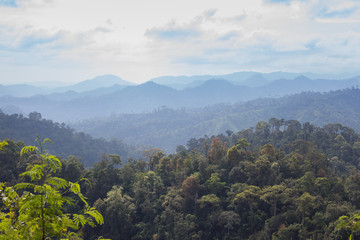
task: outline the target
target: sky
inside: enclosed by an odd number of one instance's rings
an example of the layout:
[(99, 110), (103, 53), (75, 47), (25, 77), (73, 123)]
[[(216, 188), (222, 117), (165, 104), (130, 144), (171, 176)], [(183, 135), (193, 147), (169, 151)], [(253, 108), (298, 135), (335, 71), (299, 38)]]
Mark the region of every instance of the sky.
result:
[(38, 82), (77, 82), (107, 74), (114, 74), (125, 80), (137, 83), (145, 82), (152, 78), (167, 75), (196, 75), (209, 74), (213, 75), (244, 71), (274, 72), (272, 71), (307, 72), (331, 74), (360, 72), (360, 0), (194, 0), (173, 1), (169, 0), (134, 0), (130, 1), (120, 0), (0, 0), (0, 84), (8, 84)]

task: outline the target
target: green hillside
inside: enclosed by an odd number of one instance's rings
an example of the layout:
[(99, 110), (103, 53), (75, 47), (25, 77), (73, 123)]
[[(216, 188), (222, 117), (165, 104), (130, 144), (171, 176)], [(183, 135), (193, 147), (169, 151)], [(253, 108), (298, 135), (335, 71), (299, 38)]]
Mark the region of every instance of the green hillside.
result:
[(42, 119), (40, 113), (34, 112), (30, 113), (28, 118), (18, 114), (8, 115), (0, 112), (0, 139), (10, 138), (16, 141), (22, 141), (28, 145), (33, 145), (37, 134), (41, 137), (48, 137), (56, 144), (48, 146), (48, 150), (60, 157), (67, 158), (70, 154), (82, 159), (82, 161), (85, 165), (89, 166), (98, 161), (102, 154), (118, 154), (125, 160), (131, 157), (136, 157), (140, 156), (141, 151), (140, 151), (118, 139), (105, 140), (104, 138), (94, 138), (89, 135), (82, 132), (77, 132), (62, 122), (62, 124), (54, 122), (50, 120)]
[[(360, 135), (350, 128), (339, 124), (327, 124), (321, 128), (309, 123), (302, 124), (297, 121), (272, 118), (267, 122), (259, 122), (253, 127), (236, 133), (229, 131), (224, 135), (188, 140), (187, 147), (179, 146), (176, 154), (165, 155), (160, 149), (150, 149), (144, 152), (144, 158), (130, 161), (122, 164), (116, 156), (105, 156), (91, 167), (86, 169), (76, 158), (62, 159), (62, 171), (56, 172), (56, 176), (74, 182), (86, 177), (92, 184), (82, 184), (83, 193), (89, 204), (102, 214), (105, 223), (94, 228), (87, 226), (80, 229), (59, 229), (51, 225), (43, 235), (69, 236), (73, 232), (77, 239), (159, 239), (163, 240), (182, 239), (275, 239), (279, 240), (298, 239), (325, 239), (348, 240), (350, 235), (357, 240), (360, 236), (359, 222), (360, 194)], [(25, 163), (33, 163), (37, 158), (18, 157), (22, 144), (7, 139), (7, 145), (0, 141), (1, 180), (8, 186), (23, 181), (19, 176)], [(26, 230), (16, 220), (18, 214), (9, 214), (7, 206), (10, 190), (1, 185), (1, 216), (0, 233), (11, 233), (16, 234), (21, 230), (25, 234), (35, 234)], [(60, 217), (73, 216), (84, 206), (78, 201), (73, 205), (64, 204)], [(35, 217), (27, 216), (33, 221), (35, 226), (39, 225)], [(44, 208), (49, 210), (53, 203), (49, 202)], [(26, 199), (33, 195), (24, 195)], [(12, 224), (6, 219), (13, 219)]]

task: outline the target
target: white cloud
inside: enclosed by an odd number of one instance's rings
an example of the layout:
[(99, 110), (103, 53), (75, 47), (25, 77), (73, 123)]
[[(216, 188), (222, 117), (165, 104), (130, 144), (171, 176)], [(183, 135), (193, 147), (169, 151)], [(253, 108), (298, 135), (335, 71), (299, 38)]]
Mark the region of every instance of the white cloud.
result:
[(117, 74), (127, 80), (141, 82), (158, 75), (199, 74), (216, 74), (243, 70), (276, 71), (280, 70), (325, 72), (344, 71), (356, 71), (359, 58), (360, 5), (359, 1), (321, 0), (295, 0), (291, 1), (249, 0), (240, 1), (228, 0), (221, 3), (215, 0), (179, 1), (156, 0), (152, 1), (96, 0), (21, 0), (13, 1), (7, 0), (0, 3), (0, 70), (12, 81), (23, 82), (25, 77), (30, 80), (60, 80), (59, 72), (66, 76), (67, 81), (80, 81), (79, 77), (88, 78), (107, 73)]

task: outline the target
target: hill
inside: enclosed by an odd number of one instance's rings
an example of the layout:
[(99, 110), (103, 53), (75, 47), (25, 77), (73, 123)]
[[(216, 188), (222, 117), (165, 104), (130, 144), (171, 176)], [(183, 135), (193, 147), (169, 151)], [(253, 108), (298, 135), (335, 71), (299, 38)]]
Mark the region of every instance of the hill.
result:
[(206, 135), (210, 136), (219, 134), (228, 130), (236, 132), (254, 125), (259, 121), (267, 120), (273, 117), (281, 119), (296, 119), (302, 123), (307, 122), (311, 122), (319, 126), (329, 123), (340, 123), (351, 127), (360, 132), (360, 89), (353, 88), (325, 93), (306, 92), (299, 94), (278, 98), (266, 98), (235, 104), (222, 104), (194, 109), (183, 109), (175, 110), (164, 107), (150, 113), (132, 114), (120, 114), (105, 118), (99, 117), (95, 119), (82, 121), (76, 124), (70, 125), (73, 127), (97, 137), (101, 136), (109, 139), (116, 137), (122, 139), (130, 144), (151, 145), (165, 150), (168, 152), (174, 152), (177, 145), (185, 144), (189, 138), (197, 138)]
[(60, 157), (67, 158), (70, 154), (80, 158), (87, 167), (100, 160), (103, 154), (119, 154), (125, 162), (130, 157), (137, 157), (141, 155), (141, 151), (136, 149), (120, 140), (116, 139), (112, 139), (108, 141), (103, 138), (94, 139), (89, 135), (82, 132), (77, 132), (73, 129), (63, 123), (62, 124), (54, 122), (50, 120), (42, 119), (40, 113), (34, 112), (30, 113), (28, 118), (18, 114), (8, 115), (0, 112), (0, 139), (4, 139), (9, 138), (16, 141), (22, 141), (28, 145), (33, 145), (37, 134), (44, 138), (50, 138), (56, 145), (48, 145), (48, 150)]
[(285, 72), (275, 72), (265, 73), (250, 71), (244, 71), (242, 72), (235, 72), (230, 74), (216, 75), (206, 75), (184, 76), (163, 76), (151, 79), (150, 81), (163, 85), (171, 87), (175, 89), (181, 90), (194, 87), (199, 86), (210, 79), (223, 79), (230, 82), (235, 85), (240, 85), (250, 87), (256, 87), (263, 86), (279, 79), (288, 80), (294, 79), (303, 76), (312, 80), (320, 79), (335, 80), (356, 78), (356, 75), (352, 74), (341, 74), (337, 75), (329, 74), (317, 74), (306, 72), (301, 73)]
[(97, 77), (80, 82), (76, 84), (65, 87), (56, 88), (50, 91), (53, 92), (58, 92), (56, 93), (62, 92), (73, 91), (81, 93), (82, 92), (90, 91), (95, 90), (101, 88), (108, 88), (115, 85), (122, 86), (129, 86), (134, 85), (134, 83), (124, 80), (119, 77), (114, 75), (109, 74), (107, 75), (97, 76)]
[[(91, 207), (100, 212), (105, 223), (93, 229), (87, 226), (82, 227), (82, 238), (92, 240), (104, 238), (109, 239), (249, 239), (336, 239), (340, 240), (359, 239), (360, 209), (360, 135), (350, 128), (339, 124), (327, 124), (323, 127), (317, 127), (309, 122), (302, 124), (295, 120), (287, 120), (271, 118), (268, 122), (262, 121), (240, 132), (189, 140), (186, 147), (179, 147), (177, 153), (167, 155), (157, 149), (151, 149), (145, 153), (146, 159), (134, 159), (120, 166), (118, 159), (104, 158), (89, 168), (84, 168), (75, 158), (62, 159), (62, 170), (45, 175), (51, 181), (45, 181), (47, 191), (34, 191), (34, 195), (26, 191), (20, 198), (15, 193), (22, 194), (24, 187), (32, 187), (20, 174), (25, 171), (24, 163), (37, 164), (28, 175), (38, 173), (42, 166), (36, 157), (20, 157), (21, 144), (9, 140), (5, 143), (0, 140), (0, 160), (2, 164), (0, 171), (1, 191), (4, 207), (0, 208), (2, 221), (22, 219), (10, 211), (24, 203), (32, 207), (28, 202), (44, 192), (49, 193), (44, 205), (54, 217), (63, 213), (59, 209), (66, 211), (66, 220), (71, 216), (78, 213), (84, 203), (80, 201), (73, 201), (69, 204), (60, 205), (58, 199), (71, 200), (67, 184), (55, 190), (54, 184), (64, 180), (73, 182), (86, 177), (91, 184), (81, 184), (81, 192)], [(28, 236), (34, 231), (19, 224), (3, 224), (3, 229)], [(60, 236), (76, 230), (55, 227), (62, 224), (56, 224), (53, 232)], [(26, 219), (33, 219), (39, 215), (30, 214)], [(62, 194), (67, 199), (57, 197), (54, 192)]]
[(41, 112), (45, 118), (63, 122), (75, 121), (97, 117), (106, 117), (113, 114), (126, 113), (138, 113), (149, 112), (164, 106), (175, 109), (188, 108), (199, 108), (221, 103), (234, 103), (243, 102), (259, 98), (272, 97), (279, 97), (304, 91), (318, 91), (323, 92), (357, 86), (359, 83), (360, 77), (346, 80), (312, 80), (303, 76), (291, 80), (281, 79), (269, 83), (263, 86), (252, 87), (236, 85), (224, 79), (211, 79), (198, 86), (182, 90), (178, 90), (152, 82), (148, 82), (135, 86), (126, 86), (115, 85), (111, 87), (106, 87), (80, 93), (68, 91), (69, 92), (46, 95), (39, 95), (26, 98), (7, 96), (0, 97), (0, 108), (5, 109), (16, 109), (26, 114), (33, 111)]

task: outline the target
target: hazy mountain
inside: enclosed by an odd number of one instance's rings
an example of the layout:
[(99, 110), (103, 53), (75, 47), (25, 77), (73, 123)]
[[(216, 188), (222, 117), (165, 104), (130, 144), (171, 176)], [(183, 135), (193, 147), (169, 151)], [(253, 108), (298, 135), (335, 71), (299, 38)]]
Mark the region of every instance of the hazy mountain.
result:
[[(239, 85), (235, 85), (224, 79), (211, 79), (198, 86), (181, 90), (176, 90), (167, 86), (160, 85), (153, 82), (148, 82), (139, 85), (126, 87), (117, 85), (79, 93), (72, 91), (47, 95), (38, 95), (28, 98), (6, 97), (0, 97), (0, 108), (15, 107), (26, 113), (33, 111), (41, 112), (45, 118), (66, 122), (121, 113), (134, 113), (151, 112), (152, 110), (161, 108), (164, 106), (175, 109), (182, 108), (195, 108), (209, 106), (220, 103), (232, 103), (248, 101), (258, 98), (271, 97), (279, 97), (304, 91), (316, 91), (323, 92), (351, 87), (359, 85), (360, 77), (352, 79), (338, 81), (332, 80), (312, 80), (304, 76), (300, 76), (291, 80), (282, 79), (270, 82), (266, 85), (255, 87), (251, 87)], [(264, 81), (260, 79), (259, 82)]]
[(101, 88), (106, 88), (111, 87), (115, 85), (124, 86), (131, 86), (136, 84), (126, 81), (114, 75), (102, 75), (104, 76), (99, 76), (92, 79), (86, 80), (76, 84), (65, 87), (63, 87), (57, 88), (52, 90), (52, 92), (64, 92), (71, 91), (82, 92), (89, 91)]
[(23, 97), (27, 97), (42, 93), (45, 91), (43, 90), (45, 89), (26, 84), (15, 84), (13, 85), (0, 85), (0, 96), (10, 96)]
[(241, 84), (246, 86), (253, 87), (258, 87), (263, 86), (269, 83), (269, 79), (268, 81), (262, 74), (256, 74), (252, 76), (241, 82)]
[(181, 90), (190, 87), (194, 87), (200, 85), (204, 82), (214, 77), (215, 76), (209, 75), (203, 75), (199, 76), (164, 76), (153, 78), (148, 81), (153, 82), (162, 85), (168, 86), (178, 90)]
[(288, 80), (296, 78), (300, 76), (304, 76), (310, 79), (321, 79), (336, 80), (352, 78), (360, 74), (325, 74), (303, 73), (279, 72), (262, 73), (258, 72), (248, 71), (241, 72), (237, 72), (229, 74), (219, 75), (208, 75), (186, 76), (164, 76), (151, 79), (149, 80), (159, 84), (168, 86), (180, 90), (198, 86), (210, 79), (223, 79), (228, 81), (236, 85), (241, 85), (250, 87), (254, 87), (263, 86), (270, 82), (275, 81), (280, 79), (284, 79)]
[[(36, 95), (50, 95), (49, 98), (58, 98), (64, 93), (68, 95), (74, 96), (74, 94), (69, 92), (84, 93), (83, 97), (87, 95), (97, 96), (111, 93), (115, 91), (123, 88), (127, 86), (132, 86), (136, 84), (124, 80), (114, 75), (102, 75), (104, 76), (99, 76), (92, 79), (86, 80), (73, 85), (68, 86), (56, 87), (60, 83), (35, 83), (32, 85), (28, 84), (0, 85), (0, 96), (26, 97), (30, 97)], [(57, 95), (58, 92), (61, 95)]]
[(267, 98), (250, 101), (245, 103), (231, 104), (222, 104), (209, 107), (187, 110), (183, 109), (175, 110), (164, 108), (155, 111), (151, 113), (135, 114), (125, 114), (117, 115), (107, 118), (99, 118), (85, 121), (71, 125), (75, 128), (88, 133), (96, 137), (105, 137), (110, 139), (115, 137), (123, 139), (126, 142), (131, 144), (150, 145), (163, 149), (169, 152), (174, 152), (177, 145), (184, 144), (191, 138), (197, 138), (206, 135), (210, 136), (219, 134), (229, 130), (236, 132), (254, 125), (259, 121), (267, 120), (273, 117), (281, 119), (296, 119), (303, 123), (308, 121), (318, 125), (322, 125), (328, 123), (340, 123), (351, 127), (360, 132), (360, 89), (348, 89), (325, 93), (320, 93), (310, 92), (293, 95), (280, 98)]

